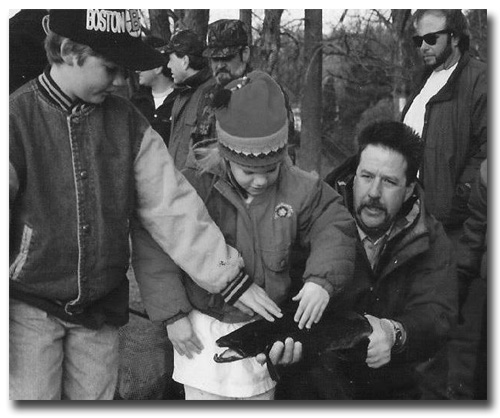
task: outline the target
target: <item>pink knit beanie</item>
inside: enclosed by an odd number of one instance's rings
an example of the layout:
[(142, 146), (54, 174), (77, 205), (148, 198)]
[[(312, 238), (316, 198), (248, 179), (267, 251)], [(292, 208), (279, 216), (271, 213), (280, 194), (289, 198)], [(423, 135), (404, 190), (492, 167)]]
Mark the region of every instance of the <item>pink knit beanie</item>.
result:
[(260, 167), (273, 164), (282, 160), (286, 154), (286, 147), (288, 140), (288, 121), (283, 92), (278, 84), (267, 74), (261, 71), (253, 71), (245, 77), (232, 81), (225, 87), (227, 91), (226, 104), (216, 109), (216, 127), (221, 155), (229, 160), (245, 166)]

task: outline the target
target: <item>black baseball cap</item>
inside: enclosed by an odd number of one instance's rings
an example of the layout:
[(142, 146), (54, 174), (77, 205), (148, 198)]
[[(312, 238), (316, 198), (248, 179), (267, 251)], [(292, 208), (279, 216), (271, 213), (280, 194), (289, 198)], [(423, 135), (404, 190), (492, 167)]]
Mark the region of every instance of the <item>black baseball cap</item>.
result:
[(144, 71), (166, 65), (166, 59), (161, 53), (141, 40), (141, 30), (140, 14), (138, 9), (49, 9), (49, 29), (58, 35), (68, 38), (77, 43), (89, 46), (92, 50), (118, 65), (133, 70)]
[(197, 56), (202, 57), (205, 47), (205, 43), (202, 38), (193, 31), (188, 29), (185, 29), (173, 35), (165, 50), (167, 54), (174, 53), (174, 52), (182, 56), (187, 55)]

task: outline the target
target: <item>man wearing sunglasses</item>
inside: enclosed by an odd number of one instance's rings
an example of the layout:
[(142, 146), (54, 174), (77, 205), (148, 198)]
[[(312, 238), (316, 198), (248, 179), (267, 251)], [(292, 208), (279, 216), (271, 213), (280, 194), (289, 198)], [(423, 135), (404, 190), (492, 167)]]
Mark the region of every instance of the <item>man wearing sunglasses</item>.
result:
[[(462, 232), (462, 225), (470, 214), (467, 204), (474, 179), (481, 163), (487, 156), (487, 65), (471, 57), (469, 53), (469, 32), (466, 18), (460, 10), (427, 9), (416, 11), (414, 15), (415, 34), (413, 40), (421, 55), (425, 68), (423, 81), (403, 111), (403, 121), (420, 134), (425, 142), (424, 160), (419, 175), (426, 193), (428, 210), (443, 224), (449, 237), (456, 246)], [(464, 302), (461, 313), (464, 320), (450, 335), (450, 341), (441, 353), (424, 368), (424, 380), (430, 388), (429, 398), (471, 399), (474, 363), (470, 361), (477, 350), (477, 331), (480, 327), (480, 310), (486, 293), (484, 288), (475, 289), (469, 288), (469, 295), (463, 295)]]

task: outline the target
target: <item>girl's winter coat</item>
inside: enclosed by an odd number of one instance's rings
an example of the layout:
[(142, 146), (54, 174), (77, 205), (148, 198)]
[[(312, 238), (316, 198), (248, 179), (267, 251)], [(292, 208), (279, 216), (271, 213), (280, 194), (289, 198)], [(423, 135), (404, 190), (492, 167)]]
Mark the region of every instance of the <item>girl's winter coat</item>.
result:
[[(279, 304), (291, 296), (292, 282), (290, 276), (291, 248), (297, 240), (310, 249), (303, 276), (304, 280), (319, 284), (333, 297), (337, 296), (352, 279), (355, 253), (355, 223), (343, 205), (341, 196), (318, 178), (295, 167), (287, 160), (282, 164), (277, 182), (262, 195), (256, 196), (250, 204), (246, 204), (237, 190), (222, 169), (200, 175), (195, 167), (187, 168), (183, 173), (193, 185), (205, 203), (211, 216), (221, 229), (228, 243), (240, 251), (245, 262), (246, 271), (256, 284), (264, 288), (270, 297)], [(157, 281), (165, 280), (166, 291), (146, 308), (153, 320), (168, 320), (172, 322), (195, 308), (224, 322), (241, 322), (251, 318), (225, 302), (219, 294), (210, 294), (198, 286), (190, 279), (180, 275), (153, 241), (146, 231), (137, 228), (134, 232), (134, 253), (133, 264), (142, 292), (149, 293), (147, 287), (152, 277)]]

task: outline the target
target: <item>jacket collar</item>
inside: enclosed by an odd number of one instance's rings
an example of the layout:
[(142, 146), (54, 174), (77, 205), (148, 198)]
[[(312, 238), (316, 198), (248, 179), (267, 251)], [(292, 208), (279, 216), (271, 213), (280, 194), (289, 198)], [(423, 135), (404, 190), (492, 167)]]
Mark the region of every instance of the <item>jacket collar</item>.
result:
[(38, 77), (37, 81), (41, 92), (48, 100), (68, 113), (75, 113), (90, 107), (93, 106), (78, 99), (77, 100), (73, 100), (63, 92), (61, 88), (57, 84), (50, 75), (51, 66), (47, 66), (42, 74)]
[[(457, 85), (456, 81), (460, 75), (463, 69), (467, 66), (471, 59), (470, 55), (467, 51), (464, 52), (459, 60), (456, 68), (451, 75), (444, 87), (434, 96), (429, 100), (429, 103), (433, 102), (448, 101), (453, 97), (453, 93)], [(433, 71), (428, 70), (424, 70), (422, 74), (421, 83), (418, 88), (411, 96), (409, 100), (408, 100), (402, 113), (403, 117), (404, 117), (416, 96), (419, 94), (432, 72)]]
[(194, 89), (197, 89), (200, 85), (204, 83), (212, 77), (212, 73), (210, 67), (206, 67), (189, 77), (181, 83), (175, 86), (175, 89), (183, 91)]

